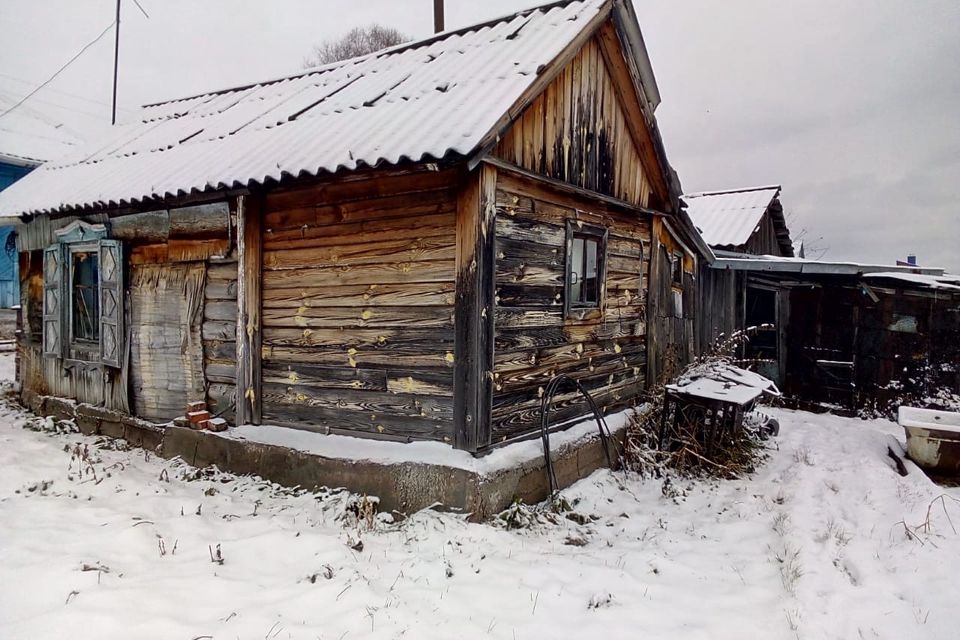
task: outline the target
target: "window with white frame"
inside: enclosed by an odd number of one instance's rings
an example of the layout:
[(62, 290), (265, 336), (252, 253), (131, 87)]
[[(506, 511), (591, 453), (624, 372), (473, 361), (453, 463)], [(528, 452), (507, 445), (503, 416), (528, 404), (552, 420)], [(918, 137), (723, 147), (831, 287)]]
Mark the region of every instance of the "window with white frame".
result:
[(605, 291), (605, 282), (607, 229), (601, 226), (569, 221), (567, 225), (565, 301), (567, 313), (579, 310), (601, 308)]

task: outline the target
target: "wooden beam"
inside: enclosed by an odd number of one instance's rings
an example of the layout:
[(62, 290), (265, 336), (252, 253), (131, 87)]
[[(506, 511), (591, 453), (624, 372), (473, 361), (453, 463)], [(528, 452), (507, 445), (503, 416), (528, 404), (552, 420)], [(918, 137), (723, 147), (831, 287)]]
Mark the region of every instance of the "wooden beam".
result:
[(496, 183), (498, 173), (494, 166), (484, 163), (469, 176), (458, 198), (457, 225), (455, 319), (454, 427), (456, 448), (474, 452), (489, 447), (491, 440), (491, 417), (493, 394), (494, 340)]
[(261, 379), (261, 355), (262, 333), (261, 317), (262, 279), (262, 221), (263, 211), (261, 199), (254, 195), (237, 197), (237, 226), (238, 260), (237, 303), (238, 311), (236, 332), (237, 344), (237, 369), (236, 424), (260, 424), (262, 416)]
[(662, 220), (659, 216), (655, 216), (652, 221), (647, 300), (647, 361), (646, 384), (648, 388), (655, 388), (659, 382), (658, 378), (663, 369), (660, 360), (663, 354), (659, 343), (664, 339), (660, 334), (660, 318), (661, 306), (667, 303), (660, 297), (660, 235), (662, 224)]
[(482, 159), (482, 163), (498, 169), (505, 172), (509, 172), (537, 183), (548, 185), (558, 191), (566, 194), (591, 200), (596, 200), (615, 207), (621, 208), (628, 211), (656, 216), (671, 216), (671, 214), (639, 206), (621, 199), (584, 188), (572, 183), (563, 181), (533, 172), (507, 161), (491, 156)]

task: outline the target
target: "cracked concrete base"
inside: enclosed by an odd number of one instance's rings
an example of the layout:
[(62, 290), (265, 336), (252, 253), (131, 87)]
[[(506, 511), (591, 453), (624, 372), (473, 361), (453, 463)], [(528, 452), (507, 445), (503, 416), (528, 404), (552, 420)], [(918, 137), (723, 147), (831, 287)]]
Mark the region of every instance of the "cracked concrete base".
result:
[[(214, 465), (221, 470), (237, 474), (256, 475), (285, 486), (345, 488), (354, 492), (379, 497), (381, 510), (406, 514), (430, 507), (469, 513), (472, 520), (486, 520), (508, 507), (517, 499), (529, 504), (540, 502), (550, 495), (543, 456), (530, 459), (515, 466), (484, 473), (469, 469), (418, 462), (390, 463), (329, 457), (282, 446), (235, 439), (215, 433), (174, 426), (160, 426), (116, 412), (59, 398), (24, 392), (22, 402), (37, 414), (75, 420), (82, 432), (124, 439), (132, 445), (152, 450), (165, 458), (179, 457), (196, 468)], [(593, 434), (576, 441), (562, 444), (553, 448), (554, 471), (562, 489), (608, 465), (600, 438)], [(621, 450), (626, 429), (622, 426), (613, 432), (616, 448)]]

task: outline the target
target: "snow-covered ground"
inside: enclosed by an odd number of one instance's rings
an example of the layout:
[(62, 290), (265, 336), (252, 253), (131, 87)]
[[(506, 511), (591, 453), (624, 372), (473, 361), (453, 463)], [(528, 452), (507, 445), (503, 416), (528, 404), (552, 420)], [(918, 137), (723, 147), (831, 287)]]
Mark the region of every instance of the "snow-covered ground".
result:
[[(813, 638), (956, 638), (960, 567), (960, 490), (937, 487), (913, 467), (905, 479), (893, 472), (886, 457), (887, 438), (902, 436), (894, 424), (776, 410), (783, 431), (767, 463), (752, 478), (739, 481), (674, 485), (601, 471), (565, 492), (588, 525), (567, 520), (517, 532), (465, 522), (458, 516), (423, 511), (394, 526), (378, 521), (372, 531), (344, 516), (348, 495), (294, 493), (255, 479), (200, 473), (185, 465), (75, 434), (57, 435), (22, 429), (27, 417), (8, 406), (0, 409), (0, 638), (326, 639), (373, 638)], [(9, 376), (9, 356), (1, 356), (0, 369)], [(222, 563), (210, 560), (219, 546)]]

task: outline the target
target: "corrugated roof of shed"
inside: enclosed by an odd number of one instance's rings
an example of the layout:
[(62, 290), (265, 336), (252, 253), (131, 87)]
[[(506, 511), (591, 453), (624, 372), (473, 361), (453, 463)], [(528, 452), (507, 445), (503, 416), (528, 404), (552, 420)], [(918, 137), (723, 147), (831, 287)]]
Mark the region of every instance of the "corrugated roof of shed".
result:
[(525, 11), (491, 22), (276, 80), (143, 107), (137, 121), (114, 128), (113, 135), (41, 167), (0, 195), (0, 217), (89, 207), (121, 206), (152, 199), (213, 190), (235, 188), (291, 176), (308, 176), (345, 169), (470, 155), (543, 70), (605, 7), (609, 0), (569, 0)]
[(705, 192), (684, 195), (683, 199), (687, 204), (687, 212), (707, 243), (712, 247), (743, 246), (757, 229), (764, 213), (778, 195), (781, 188), (778, 184), (737, 190)]

